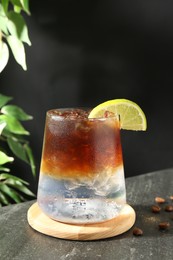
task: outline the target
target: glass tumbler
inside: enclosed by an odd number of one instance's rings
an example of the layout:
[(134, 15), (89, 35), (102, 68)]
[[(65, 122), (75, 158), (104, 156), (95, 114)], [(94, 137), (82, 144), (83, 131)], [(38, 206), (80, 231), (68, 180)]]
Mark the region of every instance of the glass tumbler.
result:
[(61, 109), (53, 109), (46, 112), (46, 117), (43, 146), (41, 162), (37, 197), (37, 201), (40, 208), (46, 215), (53, 219), (61, 222), (78, 224), (83, 223), (97, 223), (106, 221), (117, 216), (126, 202), (126, 193), (120, 131), (120, 124), (118, 116), (104, 118), (88, 119), (89, 109), (81, 108), (65, 108)]

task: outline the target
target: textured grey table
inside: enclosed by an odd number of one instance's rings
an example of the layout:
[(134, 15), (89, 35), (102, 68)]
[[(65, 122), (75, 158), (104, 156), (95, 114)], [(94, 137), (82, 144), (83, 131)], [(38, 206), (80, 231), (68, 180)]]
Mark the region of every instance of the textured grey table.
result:
[[(161, 196), (165, 198), (167, 203), (173, 203), (169, 198), (173, 193), (173, 168), (150, 173), (135, 177), (127, 178), (126, 183), (128, 203), (135, 209), (137, 217), (135, 225), (143, 229), (143, 236), (138, 237), (134, 236), (132, 232), (133, 228), (125, 233), (116, 237), (103, 240), (85, 242), (64, 240), (51, 237), (42, 234), (32, 229), (27, 222), (27, 210), (35, 201), (28, 202), (4, 207), (0, 209), (0, 260), (20, 259), (25, 260), (29, 259), (36, 260), (47, 260), (51, 259), (66, 260), (80, 260), (84, 259), (91, 260), (117, 260), (132, 259), (136, 260), (140, 259), (173, 260), (173, 212), (166, 212), (164, 208), (166, 204), (162, 204), (162, 211), (158, 214), (151, 212), (151, 207), (155, 202), (154, 200), (156, 196)], [(164, 232), (158, 229), (158, 224), (163, 221), (170, 221), (170, 228)]]

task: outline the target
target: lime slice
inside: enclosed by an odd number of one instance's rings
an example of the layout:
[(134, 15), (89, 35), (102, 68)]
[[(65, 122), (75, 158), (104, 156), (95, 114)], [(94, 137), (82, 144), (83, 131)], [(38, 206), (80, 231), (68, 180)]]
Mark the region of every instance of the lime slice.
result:
[(144, 113), (140, 107), (134, 102), (126, 99), (113, 99), (115, 100), (111, 100), (104, 102), (93, 108), (88, 117), (91, 118), (99, 118), (106, 117), (114, 115), (119, 115), (120, 119), (120, 125), (121, 129), (130, 130), (138, 130), (145, 131), (147, 128), (147, 122), (146, 117)]

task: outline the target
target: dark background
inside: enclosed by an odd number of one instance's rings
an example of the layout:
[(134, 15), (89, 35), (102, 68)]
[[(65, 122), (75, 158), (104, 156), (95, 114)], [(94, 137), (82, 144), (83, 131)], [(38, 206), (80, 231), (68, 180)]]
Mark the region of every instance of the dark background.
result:
[(173, 115), (172, 87), (173, 81), (173, 1), (149, 0), (142, 1), (136, 0), (74, 1), (68, 0), (30, 1), (31, 17), (26, 17), (32, 46), (26, 48), (28, 71), (24, 72), (11, 56), (7, 66), (0, 76), (0, 93), (15, 97), (11, 103), (21, 106), (27, 113), (33, 115), (34, 119), (24, 124), (31, 134), (30, 141), (35, 157), (37, 169), (37, 179), (33, 179), (29, 167), (19, 161), (14, 170), (16, 174), (31, 182), (31, 188), (36, 192), (39, 172), (45, 118), (45, 114), (48, 109), (61, 107), (88, 106), (93, 107), (106, 100), (117, 98), (126, 98), (134, 101), (140, 105), (146, 115), (148, 123), (148, 128), (146, 132), (136, 132), (122, 130), (122, 143), (124, 155), (125, 173), (126, 177), (137, 175), (173, 166)]

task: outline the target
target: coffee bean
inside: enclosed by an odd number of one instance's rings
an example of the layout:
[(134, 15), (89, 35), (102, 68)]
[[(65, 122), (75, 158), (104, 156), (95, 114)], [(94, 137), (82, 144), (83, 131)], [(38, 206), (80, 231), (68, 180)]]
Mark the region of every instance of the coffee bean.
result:
[(159, 229), (164, 230), (168, 229), (170, 227), (170, 223), (168, 222), (163, 222), (159, 223)]
[(141, 229), (137, 227), (136, 226), (133, 230), (133, 235), (138, 236), (142, 236), (143, 234), (143, 233), (142, 229)]
[(173, 196), (168, 197), (172, 200), (173, 200)]
[(173, 205), (168, 205), (165, 207), (165, 211), (170, 212), (172, 212), (173, 210)]
[(159, 213), (161, 210), (161, 208), (157, 205), (153, 205), (151, 208), (153, 213)]
[(155, 197), (155, 202), (159, 203), (162, 204), (160, 203), (165, 203), (165, 199), (161, 197)]
[[(170, 204), (169, 204), (164, 207), (160, 205), (157, 205), (160, 204), (164, 203), (167, 201), (162, 197), (155, 197), (155, 202), (158, 203), (158, 204), (152, 205), (151, 208), (152, 212), (155, 213), (160, 213), (161, 209), (162, 211), (164, 210), (168, 212), (173, 212), (173, 204)], [(160, 230), (165, 230), (169, 229), (170, 225), (170, 224), (165, 218), (165, 221), (159, 223), (158, 226)], [(133, 231), (133, 235), (136, 236), (142, 236), (143, 234), (143, 230), (137, 227), (134, 227)], [(169, 198), (172, 202), (169, 203), (172, 203), (173, 202), (173, 196), (169, 196)], [(170, 216), (170, 221), (173, 220), (173, 216)]]

